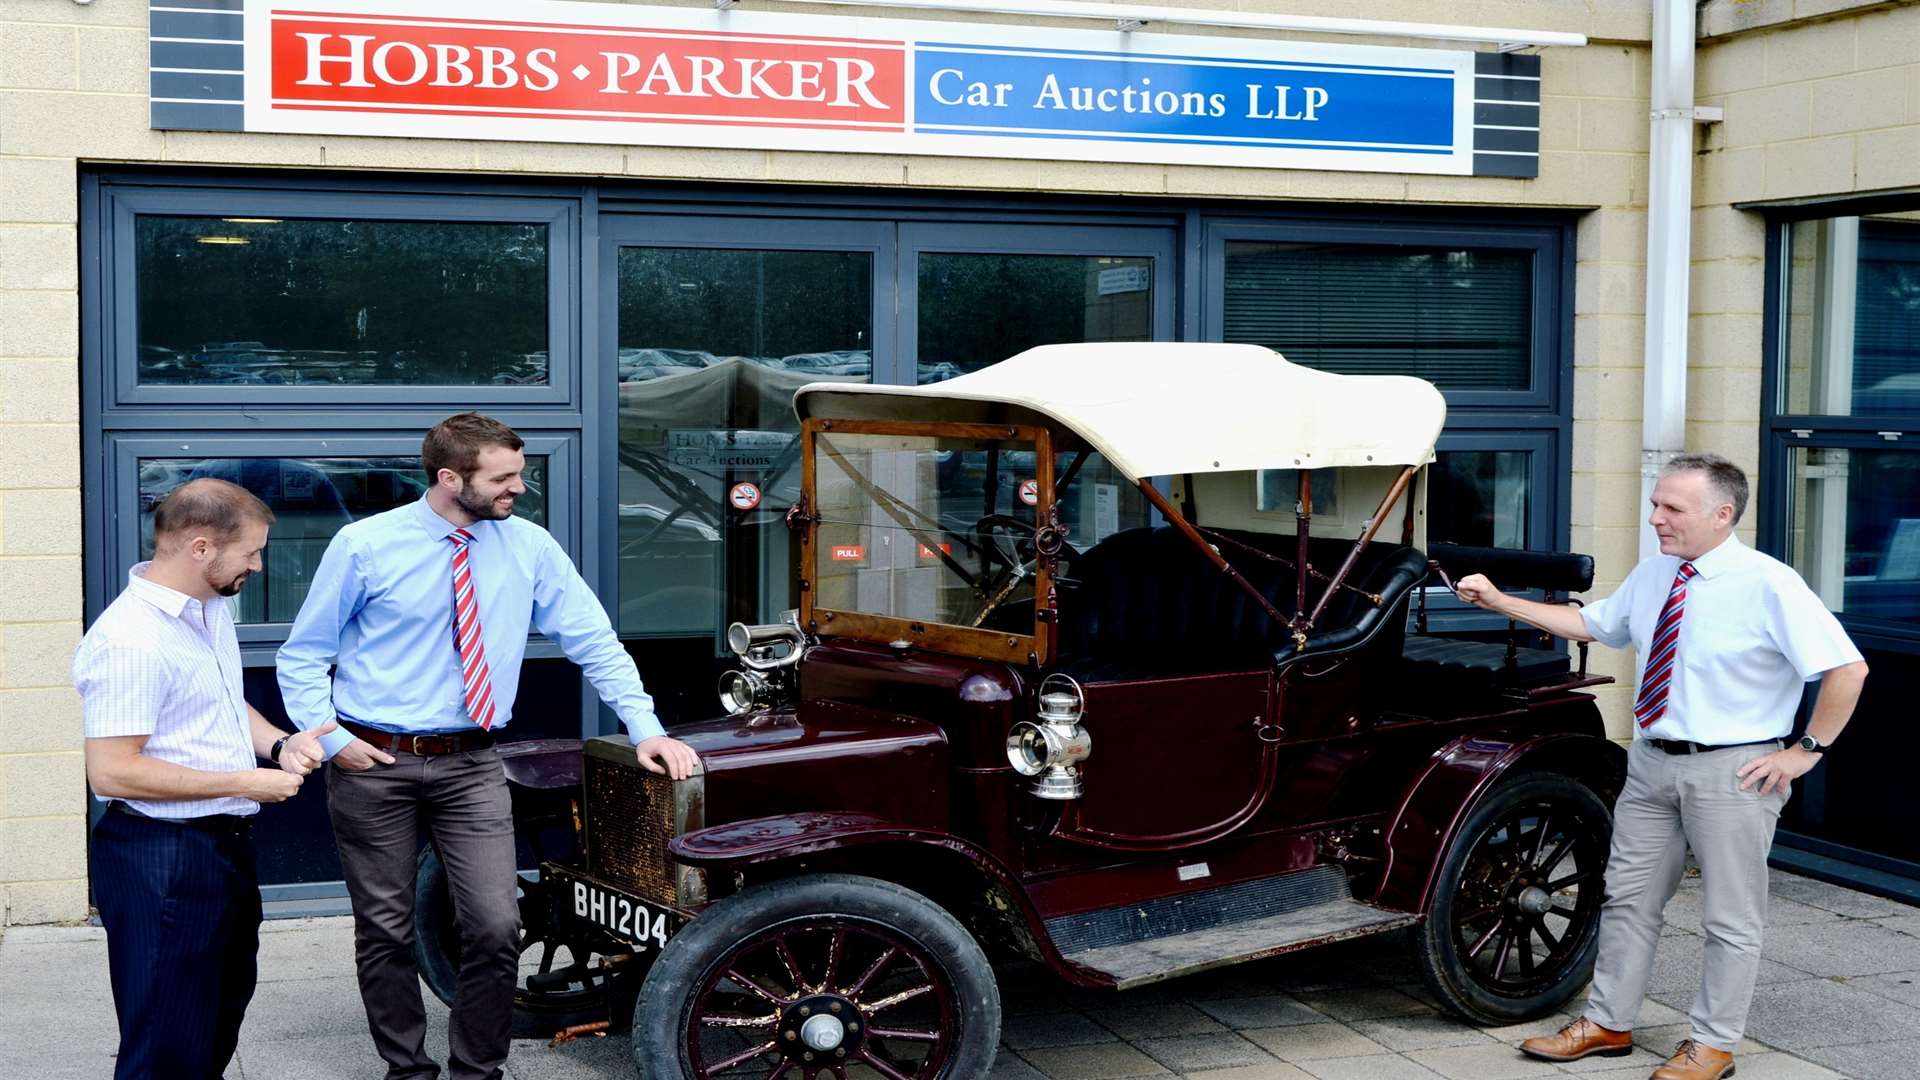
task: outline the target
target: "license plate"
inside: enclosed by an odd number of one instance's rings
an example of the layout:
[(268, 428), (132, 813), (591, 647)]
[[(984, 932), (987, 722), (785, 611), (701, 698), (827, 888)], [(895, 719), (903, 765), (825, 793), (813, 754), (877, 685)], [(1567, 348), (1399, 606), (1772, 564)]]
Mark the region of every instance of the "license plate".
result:
[(684, 920), (677, 913), (591, 881), (556, 872), (555, 878), (560, 887), (559, 904), (576, 918), (598, 927), (618, 939), (632, 945), (640, 952), (663, 946)]

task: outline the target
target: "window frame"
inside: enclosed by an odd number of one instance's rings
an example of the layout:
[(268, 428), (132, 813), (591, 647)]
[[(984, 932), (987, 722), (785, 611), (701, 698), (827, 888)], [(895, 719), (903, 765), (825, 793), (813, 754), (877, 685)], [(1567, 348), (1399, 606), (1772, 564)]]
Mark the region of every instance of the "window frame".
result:
[[(537, 405), (579, 407), (578, 342), (573, 314), (579, 282), (579, 200), (483, 195), (451, 196), (367, 191), (319, 192), (240, 186), (228, 188), (184, 188), (112, 183), (99, 185), (98, 239), (91, 249), (104, 254), (99, 276), (99, 333), (102, 408), (217, 406), (353, 406), (385, 404), (401, 391), (416, 405)], [(326, 385), (143, 384), (139, 382), (135, 217), (146, 216), (263, 217), (294, 219), (414, 221), (437, 224), (528, 224), (546, 227), (548, 242), (547, 293), (548, 384), (539, 386), (404, 384)]]
[[(1785, 412), (1784, 408), (1788, 341), (1785, 323), (1790, 311), (1791, 265), (1791, 229), (1797, 225), (1832, 217), (1870, 214), (1891, 209), (1920, 209), (1920, 193), (1897, 200), (1880, 199), (1830, 202), (1784, 208), (1769, 208), (1766, 229), (1759, 440), (1760, 480), (1757, 493), (1756, 546), (1781, 561), (1789, 561), (1788, 539), (1792, 450), (1804, 448), (1900, 450), (1920, 455), (1920, 415), (1874, 414), (1845, 416)], [(1874, 640), (1877, 648), (1920, 656), (1920, 624), (1840, 612), (1836, 616), (1852, 637)]]

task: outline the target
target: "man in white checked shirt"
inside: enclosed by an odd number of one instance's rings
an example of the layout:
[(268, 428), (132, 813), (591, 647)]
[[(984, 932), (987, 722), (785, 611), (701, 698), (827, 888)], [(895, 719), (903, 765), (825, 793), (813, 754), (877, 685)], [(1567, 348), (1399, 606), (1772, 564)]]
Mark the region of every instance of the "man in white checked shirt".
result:
[[(245, 1009), (253, 993), (261, 909), (249, 827), (261, 803), (287, 800), (323, 759), (317, 741), (327, 728), (291, 736), (272, 725), (242, 697), (241, 662), (229, 600), (258, 569), (273, 515), (255, 496), (223, 479), (198, 479), (178, 487), (154, 506), (155, 558), (132, 568), (126, 588), (92, 625), (74, 656), (73, 677), (84, 703), (86, 769), (95, 797), (108, 803), (92, 832), (90, 852), (92, 887), (108, 937), (110, 973), (120, 1033), (116, 1078), (219, 1078), (232, 1056)], [(263, 757), (277, 767), (256, 767)]]
[(521, 666), (530, 630), (542, 633), (583, 669), (601, 697), (625, 722), (640, 766), (684, 780), (699, 764), (693, 750), (664, 733), (631, 659), (596, 596), (550, 533), (511, 512), (525, 491), (523, 442), (511, 428), (489, 417), (466, 412), (437, 424), (422, 442), (422, 465), (433, 486), (421, 500), (344, 526), (330, 543), (279, 657), (279, 681), (290, 718), (307, 730), (338, 722), (341, 730), (320, 741), (330, 756), (328, 806), (355, 915), (356, 966), (373, 1039), (391, 1080), (432, 1080), (440, 1066), (424, 1051), (425, 1016), (412, 945), (415, 868), (422, 841), (430, 839), (445, 866), (463, 948), (449, 1030), (449, 1073), (457, 1080), (499, 1078), (508, 1052), (520, 953), (515, 843), (510, 798), (494, 736), (513, 719)]
[[(1650, 518), (1663, 554), (1643, 561), (1613, 595), (1581, 610), (1505, 596), (1478, 574), (1457, 583), (1461, 598), (1566, 638), (1636, 648), (1641, 659), (1626, 783), (1617, 801), (1593, 985), (1585, 1013), (1556, 1035), (1526, 1040), (1522, 1052), (1554, 1062), (1631, 1053), (1633, 1026), (1647, 987), (1666, 904), (1678, 887), (1689, 846), (1702, 869), (1705, 944), (1701, 985), (1692, 1008), (1690, 1033), (1653, 1080), (1717, 1080), (1734, 1072), (1733, 1051), (1743, 1032), (1758, 970), (1768, 888), (1767, 859), (1779, 813), (1789, 797), (1791, 782), (1815, 766), (1852, 716), (1867, 673), (1866, 664), (1833, 615), (1792, 569), (1741, 544), (1732, 533), (1747, 503), (1747, 478), (1734, 464), (1714, 455), (1685, 455), (1669, 461), (1655, 487)], [(1805, 736), (1787, 748), (1805, 681), (1823, 682)]]

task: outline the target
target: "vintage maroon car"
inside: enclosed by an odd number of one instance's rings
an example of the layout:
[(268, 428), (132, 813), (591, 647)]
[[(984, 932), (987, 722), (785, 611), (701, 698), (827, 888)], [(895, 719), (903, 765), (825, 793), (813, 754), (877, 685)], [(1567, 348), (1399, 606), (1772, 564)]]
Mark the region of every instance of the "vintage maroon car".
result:
[[(993, 959), (1025, 956), (1074, 985), (1124, 990), (1207, 969), (1404, 927), (1436, 999), (1471, 1020), (1501, 1024), (1551, 1013), (1590, 975), (1613, 801), (1625, 767), (1584, 687), (1601, 683), (1564, 651), (1426, 634), (1425, 590), (1467, 570), (1555, 597), (1591, 586), (1590, 559), (1425, 545), (1424, 474), (1445, 415), (1441, 395), (1419, 379), (1320, 374), (1255, 346), (1142, 343), (1042, 347), (932, 387), (813, 383), (800, 391), (802, 495), (787, 517), (799, 540), (798, 608), (785, 623), (729, 630), (743, 668), (722, 679), (724, 717), (673, 728), (702, 755), (703, 772), (679, 784), (639, 770), (624, 739), (594, 740), (565, 764), (537, 748), (509, 763), (529, 806), (525, 831), (584, 842), (527, 877), (524, 1029), (632, 1014), (634, 1055), (645, 1077), (980, 1077), (994, 1058), (1001, 1020)], [(422, 966), (430, 984), (450, 995), (456, 948), (431, 852), (421, 876)], [(1162, 524), (1123, 530), (1105, 506), (1121, 496), (1151, 504)]]

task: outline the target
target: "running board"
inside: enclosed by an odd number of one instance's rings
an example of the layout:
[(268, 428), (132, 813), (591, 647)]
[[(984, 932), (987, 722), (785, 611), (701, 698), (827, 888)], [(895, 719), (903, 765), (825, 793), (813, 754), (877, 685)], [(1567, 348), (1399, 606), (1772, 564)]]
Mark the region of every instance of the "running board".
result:
[(1351, 899), (1342, 868), (1329, 865), (1135, 906), (1048, 919), (1046, 926), (1065, 959), (1112, 979), (1115, 989), (1127, 989), (1215, 968), (1407, 926), (1419, 921), (1416, 915), (1382, 909)]

